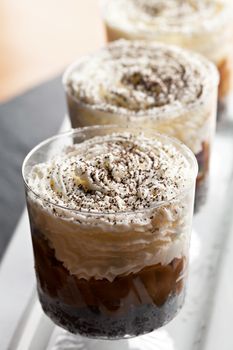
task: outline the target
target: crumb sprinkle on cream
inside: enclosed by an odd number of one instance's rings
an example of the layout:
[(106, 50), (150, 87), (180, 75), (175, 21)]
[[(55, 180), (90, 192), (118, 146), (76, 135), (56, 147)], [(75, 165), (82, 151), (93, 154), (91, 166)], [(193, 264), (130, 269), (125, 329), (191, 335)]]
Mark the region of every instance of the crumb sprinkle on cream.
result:
[(79, 211), (102, 212), (114, 213), (121, 211), (130, 211), (148, 209), (155, 203), (171, 200), (186, 188), (190, 178), (190, 166), (185, 156), (171, 143), (164, 143), (157, 139), (151, 139), (141, 135), (134, 135), (126, 132), (93, 138), (83, 142), (69, 147), (46, 163), (36, 164), (28, 175), (28, 186), (45, 199), (59, 205)]

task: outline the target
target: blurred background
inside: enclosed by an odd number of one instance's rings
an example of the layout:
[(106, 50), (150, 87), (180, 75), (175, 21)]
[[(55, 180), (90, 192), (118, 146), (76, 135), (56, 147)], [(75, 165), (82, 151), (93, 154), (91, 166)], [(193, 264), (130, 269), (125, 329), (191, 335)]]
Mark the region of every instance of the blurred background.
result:
[(21, 175), (21, 165), (26, 154), (40, 141), (58, 132), (66, 112), (66, 103), (61, 81), (61, 76), (66, 66), (81, 55), (93, 51), (104, 43), (104, 30), (101, 19), (99, 3), (97, 0), (19, 0), (0, 0), (0, 166), (0, 261), (14, 232), (25, 205), (24, 187)]
[(33, 0), (0, 0), (0, 102), (5, 101), (40, 82), (50, 78), (61, 72), (64, 67), (71, 61), (81, 54), (88, 52), (102, 44), (104, 40), (104, 32), (101, 21), (99, 5), (97, 0)]

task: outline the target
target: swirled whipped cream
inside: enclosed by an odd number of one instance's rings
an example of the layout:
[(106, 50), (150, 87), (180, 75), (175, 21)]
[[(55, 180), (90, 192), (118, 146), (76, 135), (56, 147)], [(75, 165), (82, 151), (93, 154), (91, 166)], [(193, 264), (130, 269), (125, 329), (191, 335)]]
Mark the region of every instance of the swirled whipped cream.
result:
[(171, 46), (160, 44), (150, 44), (138, 41), (132, 42), (123, 40), (119, 40), (102, 49), (95, 54), (82, 59), (74, 66), (68, 72), (65, 79), (67, 88), (70, 94), (80, 102), (89, 105), (95, 109), (115, 113), (126, 115), (134, 115), (141, 116), (146, 114), (151, 115), (158, 119), (161, 118), (161, 113), (168, 109), (174, 109), (191, 108), (196, 105), (201, 103), (212, 87), (211, 74), (217, 85), (217, 75), (210, 63), (201, 57)]
[(130, 30), (137, 30), (143, 32), (151, 32), (151, 29), (156, 28), (161, 32), (171, 31), (175, 32), (198, 33), (202, 31), (210, 31), (218, 28), (222, 25), (225, 18), (227, 18), (227, 9), (229, 8), (230, 0), (145, 0), (108, 0), (106, 3), (106, 16), (107, 20), (118, 27), (121, 27)]
[(34, 165), (26, 177), (27, 184), (34, 193), (29, 193), (28, 201), (33, 222), (38, 231), (42, 233), (50, 246), (54, 249), (56, 258), (63, 263), (70, 273), (78, 277), (87, 279), (92, 278), (100, 279), (105, 278), (111, 281), (117, 276), (137, 272), (147, 266), (159, 263), (164, 264), (170, 263), (175, 257), (179, 258), (187, 253), (192, 212), (194, 182), (193, 167), (188, 157), (169, 141), (165, 142), (155, 138), (148, 138), (142, 135), (135, 135), (128, 133), (118, 133), (100, 137), (96, 137), (69, 147), (59, 154), (53, 157), (48, 162)]
[(28, 185), (39, 195), (55, 204), (71, 209), (81, 211), (106, 212), (112, 213), (120, 211), (142, 210), (151, 207), (153, 203), (171, 200), (186, 188), (190, 180), (190, 170), (189, 163), (183, 154), (177, 151), (176, 147), (170, 144), (164, 144), (160, 141), (147, 138), (143, 136), (136, 136), (126, 133), (94, 138), (68, 148), (61, 154), (56, 156), (47, 163), (38, 164), (34, 166), (28, 179)]

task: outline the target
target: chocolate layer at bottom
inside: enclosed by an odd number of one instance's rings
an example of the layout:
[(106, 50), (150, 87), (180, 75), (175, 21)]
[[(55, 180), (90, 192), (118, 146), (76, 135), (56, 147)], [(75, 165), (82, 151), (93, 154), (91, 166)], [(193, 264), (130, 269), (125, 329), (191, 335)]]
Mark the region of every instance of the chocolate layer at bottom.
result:
[(217, 116), (217, 120), (218, 122), (226, 120), (229, 114), (230, 96), (232, 94), (233, 82), (233, 63), (232, 65), (233, 59), (232, 52), (231, 52), (217, 65), (219, 71), (220, 77), (219, 92), (218, 103)]
[(208, 192), (209, 183), (209, 179), (207, 175), (205, 178), (204, 178), (200, 181), (196, 183), (195, 201), (194, 202), (194, 213), (198, 213), (201, 207), (206, 203)]
[(46, 295), (38, 288), (39, 298), (44, 312), (52, 319), (54, 323), (68, 330), (69, 332), (92, 338), (113, 339), (118, 339), (137, 336), (151, 332), (163, 326), (173, 319), (181, 308), (184, 302), (184, 290), (178, 295), (175, 294), (169, 297), (163, 306), (157, 307), (156, 305), (148, 304), (136, 306), (134, 305), (128, 310), (127, 315), (111, 316), (105, 315), (99, 311), (98, 307), (93, 306), (83, 307), (81, 308), (67, 305), (56, 299), (52, 299)]
[(124, 276), (118, 276), (111, 282), (106, 279), (98, 280), (93, 278), (86, 280), (71, 274), (56, 257), (54, 251), (49, 245), (42, 232), (36, 229), (31, 219), (32, 234), (39, 295), (43, 310), (55, 323), (73, 333), (95, 338), (102, 338), (115, 339), (127, 337), (131, 337), (150, 332), (164, 325), (174, 317), (183, 304), (187, 263), (187, 257), (175, 258), (167, 265), (158, 264), (146, 267), (141, 271)]

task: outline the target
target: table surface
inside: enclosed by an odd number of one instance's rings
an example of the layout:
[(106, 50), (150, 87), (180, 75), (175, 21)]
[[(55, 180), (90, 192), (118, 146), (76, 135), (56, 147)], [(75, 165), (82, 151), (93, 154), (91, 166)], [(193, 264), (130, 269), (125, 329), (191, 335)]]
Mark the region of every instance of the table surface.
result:
[[(4, 188), (0, 212), (1, 224), (1, 233), (2, 248), (9, 237), (21, 211), (23, 212), (14, 232), (13, 237), (0, 266), (0, 350), (64, 350), (68, 348), (60, 340), (69, 336), (53, 324), (42, 312), (36, 297), (32, 251), (28, 219), (24, 204), (23, 184), (21, 178), (20, 168), (22, 159), (30, 148), (42, 139), (57, 131), (64, 118), (65, 106), (60, 77), (37, 88), (0, 107), (2, 125), (0, 137), (0, 161), (3, 166), (1, 170), (0, 183), (1, 189)], [(201, 211), (194, 219), (194, 229), (192, 237), (190, 271), (186, 302), (184, 307), (178, 316), (169, 324), (152, 337), (152, 344), (158, 345), (158, 349), (177, 350), (233, 350), (233, 338), (231, 334), (231, 326), (233, 322), (233, 289), (232, 285), (233, 267), (233, 167), (233, 119), (222, 124), (218, 129), (215, 142), (211, 169), (210, 188), (208, 201)], [(80, 349), (89, 349), (84, 339), (80, 339)], [(67, 119), (62, 126), (63, 131), (69, 127)], [(16, 151), (15, 158), (10, 159)]]

